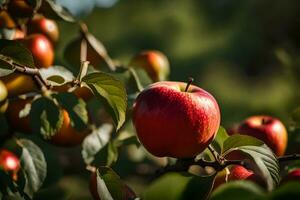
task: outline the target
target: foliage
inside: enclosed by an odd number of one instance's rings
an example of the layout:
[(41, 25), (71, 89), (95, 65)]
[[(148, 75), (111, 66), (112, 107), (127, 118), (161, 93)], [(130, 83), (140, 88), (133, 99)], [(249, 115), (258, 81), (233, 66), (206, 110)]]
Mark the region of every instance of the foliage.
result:
[[(210, 147), (200, 154), (188, 161), (183, 159), (168, 160), (165, 167), (160, 166), (162, 161), (152, 157), (144, 151), (133, 131), (131, 123), (131, 117), (133, 103), (139, 92), (152, 82), (145, 70), (134, 69), (115, 60), (110, 57), (110, 52), (96, 36), (88, 30), (86, 24), (78, 20), (83, 11), (78, 11), (84, 1), (76, 2), (77, 7), (74, 12), (66, 1), (40, 0), (31, 0), (29, 5), (33, 5), (34, 13), (42, 14), (46, 17), (60, 22), (78, 25), (79, 31), (75, 40), (66, 45), (63, 61), (58, 64), (66, 66), (50, 66), (46, 69), (36, 68), (33, 52), (18, 40), (13, 40), (5, 27), (1, 30), (0, 49), (0, 79), (16, 74), (31, 76), (38, 89), (12, 96), (8, 96), (9, 103), (21, 99), (30, 101), (18, 111), (14, 120), (10, 120), (7, 113), (0, 113), (0, 127), (1, 149), (8, 149), (17, 154), (20, 160), (21, 168), (18, 172), (18, 180), (13, 180), (10, 173), (0, 167), (0, 199), (34, 199), (40, 195), (50, 196), (53, 184), (61, 187), (60, 177), (56, 178), (51, 177), (56, 170), (50, 167), (60, 167), (67, 171), (73, 171), (63, 165), (75, 165), (69, 157), (80, 163), (80, 171), (86, 170), (92, 174), (96, 172), (96, 192), (101, 199), (134, 199), (140, 197), (147, 200), (160, 199), (265, 199), (297, 198), (299, 194), (299, 181), (280, 185), (281, 174), (287, 173), (287, 169), (295, 166), (299, 167), (297, 161), (288, 165), (280, 163), (280, 160), (264, 142), (253, 137), (242, 135), (229, 135), (225, 128), (221, 126)], [(262, 188), (253, 182), (245, 181), (236, 181), (225, 183), (215, 190), (213, 186), (218, 173), (222, 170), (229, 168), (237, 162), (261, 177), (265, 182), (266, 188)], [(162, 168), (164, 173), (160, 174), (154, 181), (145, 181), (150, 184), (140, 192), (136, 194), (131, 186), (127, 184), (126, 169), (122, 164), (133, 164), (140, 173), (155, 175), (153, 162), (157, 162), (156, 167)], [(299, 131), (300, 112), (298, 107), (291, 114), (291, 134)], [(225, 157), (233, 152), (238, 152), (245, 157), (243, 160), (233, 161)], [(26, 26), (31, 16), (26, 19), (14, 19), (17, 25), (13, 30)], [(70, 143), (70, 147), (55, 144), (55, 138), (61, 140), (75, 140), (74, 144)], [(285, 65), (290, 65), (289, 56), (277, 51), (277, 55)], [(87, 14), (101, 1), (90, 1), (85, 4), (89, 8)], [(76, 53), (76, 66), (71, 66), (73, 55), (67, 54), (71, 51)], [(1, 11), (10, 5), (8, 1), (0, 1)], [(138, 157), (131, 160), (130, 155), (124, 155), (133, 149)], [(31, 133), (16, 129), (20, 125), (27, 126)], [(191, 172), (190, 166), (201, 167), (201, 171)], [(88, 60), (91, 53), (97, 62)], [(71, 134), (66, 136), (60, 136), (62, 131)], [(23, 87), (27, 87), (28, 83), (23, 83)], [(135, 160), (144, 161), (137, 164)], [(75, 43), (80, 48), (74, 48)], [(64, 198), (62, 193), (60, 197)]]

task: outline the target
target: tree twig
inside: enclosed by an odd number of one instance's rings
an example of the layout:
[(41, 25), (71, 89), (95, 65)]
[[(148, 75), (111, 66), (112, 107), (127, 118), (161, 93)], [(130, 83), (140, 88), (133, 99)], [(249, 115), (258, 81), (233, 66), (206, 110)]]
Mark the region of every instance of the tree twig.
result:
[(98, 49), (94, 42), (92, 45), (89, 35), (90, 33), (87, 26), (84, 22), (80, 21), (79, 23), (81, 35), (82, 35), (82, 38), (86, 40), (88, 45), (93, 48), (94, 52), (95, 50), (99, 56), (100, 57), (104, 60), (108, 67), (111, 71), (115, 71), (116, 70), (116, 66), (112, 59), (111, 58), (108, 54), (104, 46), (99, 40), (98, 43), (101, 43), (97, 45), (102, 45), (101, 50)]
[(42, 91), (44, 91), (50, 88), (50, 85), (46, 82), (43, 79), (40, 73), (39, 69), (35, 68), (31, 68), (21, 64), (15, 62), (10, 58), (4, 55), (1, 55), (0, 53), (0, 59), (10, 65), (15, 70), (21, 73), (29, 75), (34, 77), (36, 81), (39, 85), (40, 86)]
[(212, 153), (212, 154), (214, 158), (217, 162), (220, 162), (219, 156), (220, 157), (218, 153), (213, 147), (210, 143), (208, 146), (209, 151)]
[[(163, 168), (158, 170), (156, 176), (160, 176), (168, 172), (181, 172), (186, 171), (188, 170), (190, 166), (195, 165), (199, 166), (203, 168), (206, 167), (211, 167), (215, 169), (213, 170), (219, 171), (223, 170), (225, 168), (230, 165), (241, 165), (246, 167), (246, 163), (242, 160), (227, 160), (225, 159), (220, 162), (216, 160), (214, 161), (210, 161), (204, 160), (202, 157), (200, 160), (196, 160), (192, 158), (190, 159), (178, 159), (176, 163), (173, 165), (167, 165), (167, 166)], [(286, 162), (294, 160), (299, 160), (300, 158), (300, 154), (291, 154), (293, 155), (288, 155), (279, 157), (277, 158), (278, 162)]]
[(289, 155), (281, 156), (277, 158), (278, 160), (278, 162), (285, 162), (289, 161), (296, 160), (300, 159), (300, 154), (291, 154), (293, 155)]

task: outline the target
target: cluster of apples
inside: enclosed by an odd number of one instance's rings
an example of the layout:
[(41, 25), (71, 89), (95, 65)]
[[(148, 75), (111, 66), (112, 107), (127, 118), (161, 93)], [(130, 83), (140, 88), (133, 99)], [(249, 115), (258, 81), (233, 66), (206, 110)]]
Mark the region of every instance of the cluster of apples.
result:
[[(239, 125), (235, 128), (231, 129), (230, 134), (242, 134), (251, 136), (261, 140), (273, 151), (276, 156), (283, 156), (286, 150), (287, 146), (287, 142), (288, 136), (287, 131), (285, 127), (282, 122), (278, 119), (270, 116), (253, 116), (246, 119)], [(249, 180), (255, 182), (265, 188), (264, 181), (261, 177), (255, 174), (251, 171), (242, 166), (232, 166), (229, 170), (229, 174), (224, 173), (224, 171), (218, 174), (216, 177), (214, 188), (218, 187), (220, 184), (225, 182), (227, 176), (227, 181), (238, 180)], [(233, 152), (225, 156), (226, 159), (241, 160), (246, 158), (237, 152), (233, 151)], [(300, 176), (296, 176), (292, 173), (288, 176), (293, 176), (300, 181)]]
[[(206, 149), (215, 137), (220, 125), (220, 110), (217, 102), (213, 96), (203, 89), (189, 83), (165, 81), (161, 81), (150, 85), (139, 94), (133, 106), (133, 122), (138, 138), (145, 148), (152, 154), (159, 157), (190, 158), (194, 157)], [(287, 141), (288, 137), (286, 128), (279, 119), (269, 116), (252, 116), (245, 120), (237, 127), (229, 132), (232, 134), (242, 134), (251, 136), (261, 140), (278, 156), (284, 155), (287, 145)], [(264, 181), (256, 174), (242, 166), (235, 165), (229, 167), (229, 175), (222, 171), (217, 174), (215, 181), (215, 188), (226, 181), (237, 180), (250, 180), (255, 182), (264, 187)], [(300, 169), (296, 169), (288, 174), (287, 179), (300, 180)], [(242, 160), (247, 158), (235, 152), (226, 156), (227, 159)]]
[[(47, 18), (39, 14), (34, 14), (34, 8), (24, 0), (10, 0), (7, 6), (7, 10), (1, 10), (0, 15), (0, 28), (15, 30), (15, 35), (11, 38), (7, 38), (17, 41), (26, 47), (31, 53), (33, 57), (35, 66), (38, 68), (48, 68), (52, 66), (54, 61), (54, 47), (59, 38), (59, 31), (57, 23), (53, 20)], [(36, 92), (38, 90), (38, 86), (32, 76), (16, 72), (15, 72), (8, 75), (0, 77), (0, 109), (1, 113), (5, 113), (8, 122), (13, 130), (11, 131), (18, 131), (24, 133), (32, 133), (29, 116), (24, 117), (20, 117), (20, 111), (24, 109), (26, 105), (31, 103), (33, 99), (31, 98), (21, 99), (17, 97), (21, 95), (32, 92)], [(57, 132), (50, 140), (51, 143), (62, 146), (74, 146), (80, 144), (87, 134), (87, 131), (79, 132), (72, 127), (69, 115), (67, 111), (61, 108), (61, 112), (63, 117), (63, 123), (61, 127)], [(88, 89), (79, 87), (74, 90), (73, 92), (77, 97), (85, 99), (89, 98), (92, 94)], [(67, 85), (55, 87), (52, 89), (57, 92), (67, 92), (71, 86)], [(17, 25), (17, 22), (22, 18), (22, 25)]]

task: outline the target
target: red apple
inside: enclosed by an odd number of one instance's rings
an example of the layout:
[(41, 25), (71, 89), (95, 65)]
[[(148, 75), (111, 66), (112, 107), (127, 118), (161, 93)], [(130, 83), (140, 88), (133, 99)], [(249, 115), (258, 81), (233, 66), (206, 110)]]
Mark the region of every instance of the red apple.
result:
[(51, 44), (55, 44), (57, 41), (59, 37), (59, 32), (57, 23), (53, 20), (49, 19), (46, 18), (41, 16), (38, 16), (29, 21), (28, 26), (27, 32), (28, 34), (39, 33), (44, 35), (53, 43)]
[(47, 68), (53, 64), (54, 57), (54, 53), (52, 45), (48, 39), (43, 35), (41, 34), (33, 34), (21, 40), (24, 45), (30, 50), (33, 56), (36, 67), (41, 68)]
[(3, 149), (1, 150), (0, 151), (0, 168), (7, 172), (11, 175), (12, 179), (16, 181), (17, 179), (17, 174), (20, 168), (20, 162), (17, 156), (13, 153), (7, 150)]
[[(225, 169), (217, 173), (217, 174), (214, 180), (213, 190), (214, 190), (224, 183), (232, 181), (241, 180), (246, 180), (254, 182), (259, 185), (263, 187), (265, 187), (265, 183), (262, 178), (256, 175), (250, 170), (249, 170), (242, 166), (238, 165), (233, 165), (229, 170), (225, 170)], [(228, 172), (227, 179), (226, 181), (226, 175)]]
[(133, 106), (133, 122), (139, 139), (146, 149), (155, 156), (162, 157), (166, 156), (180, 158), (190, 158), (202, 152), (210, 143), (214, 139), (220, 124), (220, 112), (218, 104), (212, 95), (206, 91), (196, 86), (192, 85), (186, 90), (187, 84), (182, 82), (170, 82), (166, 81), (152, 84), (139, 94)]
[(277, 156), (281, 156), (284, 155), (287, 145), (287, 131), (285, 127), (282, 122), (278, 119), (270, 116), (252, 116), (244, 121), (238, 128), (238, 132), (239, 134), (243, 134), (255, 137), (261, 140), (267, 144), (274, 152)]
[(291, 171), (282, 179), (281, 184), (291, 181), (300, 181), (300, 167), (299, 169), (295, 169)]
[(238, 165), (233, 166), (230, 170), (230, 173), (228, 177), (228, 180), (245, 180), (245, 179), (249, 180), (250, 179), (254, 179), (254, 175), (255, 176), (253, 172), (252, 171), (247, 169), (242, 166)]
[(247, 180), (252, 181), (263, 187), (265, 187), (265, 183), (261, 177), (255, 174), (250, 170), (249, 170), (244, 167), (239, 165), (235, 165), (230, 169), (230, 173), (228, 177), (228, 181), (241, 180)]
[(161, 81), (166, 80), (169, 75), (170, 71), (169, 62), (167, 58), (162, 52), (154, 50), (150, 50), (146, 51), (143, 51), (135, 56), (136, 57), (133, 57), (129, 65), (133, 67), (140, 68), (144, 69), (152, 80), (155, 82), (157, 81)]

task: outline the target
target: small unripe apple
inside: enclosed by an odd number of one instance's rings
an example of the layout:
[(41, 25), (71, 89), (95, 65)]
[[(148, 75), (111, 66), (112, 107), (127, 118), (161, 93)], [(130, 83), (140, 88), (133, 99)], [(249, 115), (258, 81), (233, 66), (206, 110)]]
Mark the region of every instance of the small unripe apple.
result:
[(295, 169), (291, 171), (282, 179), (281, 184), (286, 183), (292, 181), (300, 181), (300, 169)]
[(227, 182), (228, 178), (229, 172), (228, 168), (226, 168), (218, 172), (217, 173), (214, 179), (213, 188), (212, 190), (214, 190), (224, 183)]
[(32, 76), (23, 74), (15, 72), (8, 75), (1, 77), (0, 76), (0, 80), (4, 83), (8, 93), (8, 97), (15, 97), (19, 95), (35, 91), (38, 89), (36, 84)]
[(267, 144), (274, 152), (277, 156), (280, 156), (284, 155), (287, 145), (288, 136), (287, 135), (287, 131), (285, 127), (282, 122), (278, 119), (270, 116), (254, 116), (247, 118), (238, 128), (238, 134), (242, 134), (252, 136), (261, 140)]
[(8, 4), (8, 10), (10, 14), (14, 17), (31, 17), (33, 15), (34, 9), (32, 5), (30, 5), (28, 0), (10, 0)]
[(54, 45), (58, 40), (59, 36), (59, 32), (57, 23), (53, 20), (49, 19), (46, 18), (41, 16), (38, 16), (34, 18), (28, 23), (27, 33), (30, 34), (37, 33), (45, 35), (52, 43)]
[(163, 81), (167, 79), (169, 75), (170, 71), (170, 69), (169, 62), (167, 58), (162, 52), (154, 50), (147, 50), (149, 51), (144, 51), (138, 54), (134, 57), (131, 60), (129, 65), (133, 67), (140, 68), (144, 69), (148, 74), (151, 79), (155, 82), (159, 81)]
[(1, 168), (5, 171), (9, 173), (14, 181), (17, 181), (17, 174), (20, 168), (20, 162), (18, 157), (13, 153), (7, 150), (3, 149), (1, 149), (0, 152), (0, 168)]
[(79, 131), (72, 127), (70, 117), (67, 111), (63, 109), (62, 111), (63, 113), (63, 123), (62, 125), (55, 135), (49, 139), (49, 142), (58, 146), (69, 147), (75, 146), (81, 144), (84, 139), (90, 132), (91, 131), (87, 130)]
[(146, 149), (155, 156), (161, 157), (165, 156), (179, 158), (191, 158), (202, 152), (211, 142), (214, 138), (218, 130), (220, 123), (220, 111), (216, 100), (209, 92), (191, 84), (188, 88), (186, 83), (180, 82), (174, 82), (164, 81), (155, 83), (150, 85), (139, 94), (133, 106), (133, 122), (139, 139)]
[(8, 106), (8, 100), (7, 98), (8, 94), (7, 89), (4, 83), (0, 80), (0, 113), (4, 113), (6, 110)]
[(29, 49), (33, 56), (36, 67), (41, 68), (46, 68), (50, 67), (53, 63), (54, 57), (54, 53), (52, 45), (50, 41), (44, 35), (40, 34), (33, 34), (31, 35), (30, 35), (21, 40), (20, 41)]

